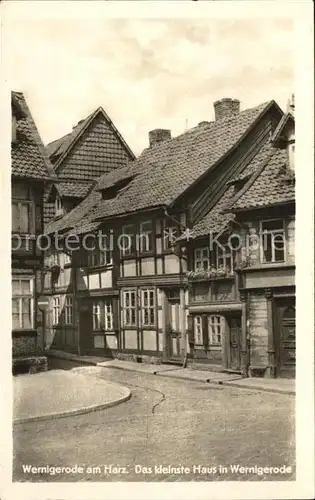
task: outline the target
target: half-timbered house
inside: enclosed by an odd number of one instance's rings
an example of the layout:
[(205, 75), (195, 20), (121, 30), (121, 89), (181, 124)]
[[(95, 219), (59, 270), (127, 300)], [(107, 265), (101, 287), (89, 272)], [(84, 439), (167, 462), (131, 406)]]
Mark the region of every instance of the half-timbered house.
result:
[(294, 116), (289, 112), (284, 114), (274, 133), (254, 159), (243, 171), (228, 180), (224, 195), (209, 213), (195, 225), (189, 245), (189, 331), (191, 358), (195, 364), (208, 363), (223, 369), (252, 375), (269, 376), (293, 376), (295, 366), (295, 299), (294, 276), (295, 272), (294, 245), (295, 208), (294, 185)]
[[(54, 141), (46, 146), (46, 151), (53, 165), (57, 181), (46, 190), (45, 197), (45, 214), (46, 232), (57, 231), (70, 212), (87, 198), (99, 177), (114, 170), (127, 167), (129, 161), (135, 160), (135, 156), (103, 108), (99, 107), (85, 119), (79, 121), (70, 133)], [(53, 340), (56, 347), (76, 351), (78, 344), (78, 312), (74, 306), (75, 302), (75, 272), (72, 265), (72, 251), (67, 251), (53, 238), (47, 242), (47, 249), (45, 253), (45, 293), (51, 297), (51, 311), (47, 314), (46, 341), (49, 345)], [(88, 262), (92, 268), (96, 266), (96, 260), (90, 254)]]
[(53, 181), (52, 167), (47, 157), (41, 140), (23, 94), (19, 92), (11, 92), (12, 125), (11, 151), (12, 241), (12, 337), (13, 357), (33, 354), (43, 349), (43, 319), (42, 314), (37, 307), (37, 300), (43, 289), (42, 284), (43, 253), (39, 239), (44, 229), (43, 219), (44, 197), (44, 187)]

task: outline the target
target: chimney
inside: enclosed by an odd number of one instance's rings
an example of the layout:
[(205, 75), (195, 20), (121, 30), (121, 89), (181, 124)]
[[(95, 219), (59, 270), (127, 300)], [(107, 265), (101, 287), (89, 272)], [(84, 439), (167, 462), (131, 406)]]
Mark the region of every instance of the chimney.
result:
[(161, 142), (171, 139), (171, 131), (167, 129), (155, 129), (149, 132), (149, 143), (150, 147), (151, 147)]
[(226, 98), (222, 98), (222, 99), (215, 102), (214, 101), (215, 121), (221, 120), (223, 118), (230, 117), (239, 114), (240, 110), (240, 101), (236, 99)]

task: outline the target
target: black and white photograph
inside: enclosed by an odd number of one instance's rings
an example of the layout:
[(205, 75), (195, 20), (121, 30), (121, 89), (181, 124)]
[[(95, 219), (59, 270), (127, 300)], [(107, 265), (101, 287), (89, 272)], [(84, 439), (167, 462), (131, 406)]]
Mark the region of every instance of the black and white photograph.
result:
[[(171, 14), (165, 2), (46, 2), (3, 2), (3, 90), (9, 163), (2, 162), (3, 223), (3, 253), (9, 281), (2, 283), (4, 335), (8, 346), (0, 355), (12, 395), (7, 439), (11, 438), (11, 482), (23, 499), (58, 498), (63, 494), (78, 500), (92, 485), (102, 498), (115, 498), (115, 483), (120, 483), (120, 498), (142, 498), (136, 487), (148, 486), (146, 498), (296, 498), (303, 482), (300, 499), (312, 494), (314, 419), (314, 297), (313, 228), (314, 206), (314, 149), (313, 106), (313, 61), (309, 59), (309, 74), (301, 75), (312, 46), (296, 48), (298, 32), (312, 45), (311, 2), (171, 2)], [(298, 445), (302, 428), (309, 435)]]

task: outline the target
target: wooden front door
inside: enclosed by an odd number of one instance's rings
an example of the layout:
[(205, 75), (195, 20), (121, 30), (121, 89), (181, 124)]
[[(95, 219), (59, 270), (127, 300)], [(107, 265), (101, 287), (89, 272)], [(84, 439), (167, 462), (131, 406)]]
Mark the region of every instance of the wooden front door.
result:
[(181, 341), (180, 324), (180, 303), (179, 299), (169, 299), (169, 318), (170, 322), (169, 341), (169, 347), (170, 359), (179, 359), (181, 356), (181, 349), (180, 345)]
[(236, 371), (240, 370), (240, 349), (241, 327), (241, 318), (242, 317), (238, 316), (228, 318), (229, 331), (228, 346), (228, 368), (232, 370), (236, 370)]
[(81, 353), (83, 354), (88, 352), (94, 348), (93, 333), (92, 335), (93, 329), (93, 313), (92, 304), (93, 304), (91, 299), (82, 299), (78, 302), (79, 306), (79, 319), (80, 337), (79, 335)]
[(292, 300), (289, 302), (285, 300), (278, 304), (278, 332), (276, 332), (278, 336), (279, 355), (278, 359), (280, 371), (280, 375), (286, 375), (294, 374), (295, 370), (296, 358), (295, 346), (296, 342), (295, 305)]

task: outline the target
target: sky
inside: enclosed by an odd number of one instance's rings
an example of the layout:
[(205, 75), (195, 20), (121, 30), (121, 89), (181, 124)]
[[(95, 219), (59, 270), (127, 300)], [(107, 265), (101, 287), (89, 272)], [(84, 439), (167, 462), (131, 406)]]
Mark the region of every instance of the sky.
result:
[(228, 20), (224, 19), (58, 19), (7, 22), (5, 42), (9, 48), (8, 78), (11, 89), (24, 92), (42, 138), (45, 144), (71, 131), (73, 126), (99, 106), (103, 107), (134, 152), (138, 155), (148, 144), (148, 131), (157, 128), (168, 128), (175, 136), (205, 120), (213, 120), (213, 102), (223, 97), (238, 98), (241, 102), (241, 110), (275, 98), (283, 110), (293, 89), (293, 26), (291, 20), (253, 19)]

